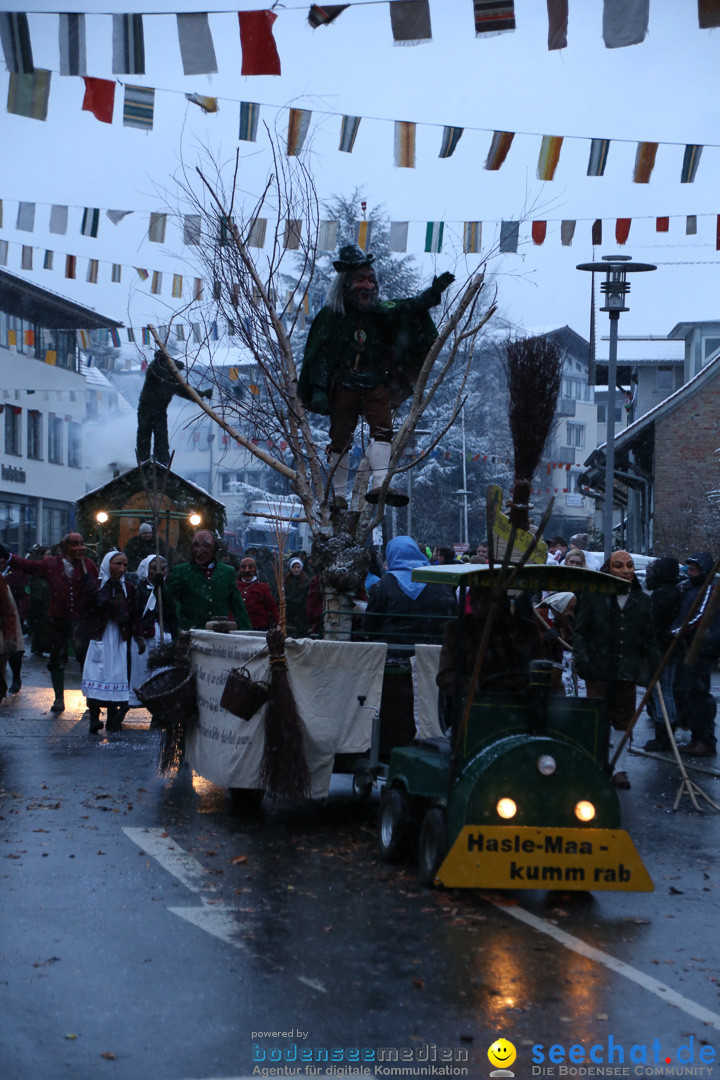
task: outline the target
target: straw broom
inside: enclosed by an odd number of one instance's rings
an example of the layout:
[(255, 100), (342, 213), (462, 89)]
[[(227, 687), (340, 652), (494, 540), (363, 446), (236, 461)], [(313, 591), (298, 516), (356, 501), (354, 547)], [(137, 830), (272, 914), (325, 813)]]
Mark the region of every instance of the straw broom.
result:
[(284, 649), (285, 637), (281, 629), (275, 628), (267, 632), (267, 641), (270, 659), (270, 683), (265, 715), (265, 740), (260, 772), (261, 783), (273, 798), (282, 797), (293, 799), (308, 797), (310, 790), (310, 775), (304, 750), (302, 724), (288, 679)]

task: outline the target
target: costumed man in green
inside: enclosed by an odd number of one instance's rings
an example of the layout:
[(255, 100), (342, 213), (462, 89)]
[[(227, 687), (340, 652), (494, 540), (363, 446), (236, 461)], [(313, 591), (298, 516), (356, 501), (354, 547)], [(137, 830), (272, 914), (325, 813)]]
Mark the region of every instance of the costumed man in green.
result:
[(193, 538), (191, 546), (191, 561), (180, 564), (173, 569), (167, 581), (167, 590), (175, 602), (178, 612), (180, 629), (203, 628), (210, 619), (234, 619), (239, 630), (251, 630), (251, 623), (244, 603), (236, 585), (235, 572), (233, 568), (217, 560), (217, 543), (215, 537), (207, 530), (200, 530)]
[[(380, 302), (377, 276), (371, 265), (375, 256), (365, 253), (357, 244), (343, 245), (333, 265), (338, 274), (329, 290), (326, 303), (314, 319), (307, 340), (298, 386), (299, 397), (309, 411), (330, 416), (328, 459), (333, 476), (335, 508), (347, 509), (348, 453), (360, 415), (368, 422), (370, 438), (367, 455), (373, 476), (365, 499), (376, 504), (389, 467), (393, 434), (392, 411), (412, 393), (420, 368), (437, 332), (428, 310), (440, 304), (442, 293), (455, 279), (449, 272), (434, 278), (432, 285), (414, 298)], [(388, 486), (385, 501), (392, 506), (405, 505), (409, 500), (404, 493)]]

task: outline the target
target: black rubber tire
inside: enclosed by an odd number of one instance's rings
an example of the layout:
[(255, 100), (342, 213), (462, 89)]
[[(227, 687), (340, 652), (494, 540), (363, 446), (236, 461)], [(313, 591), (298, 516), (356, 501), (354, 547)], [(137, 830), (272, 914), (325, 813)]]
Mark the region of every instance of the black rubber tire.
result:
[(370, 798), (374, 785), (372, 775), (368, 773), (358, 772), (354, 772), (352, 780), (352, 789), (353, 795), (359, 802), (365, 802)]
[(421, 826), (418, 849), (418, 875), (420, 883), (427, 886), (432, 886), (435, 881), (435, 877), (447, 853), (447, 828), (445, 811), (439, 808), (431, 808), (426, 812)]
[(407, 854), (408, 844), (413, 821), (409, 798), (403, 790), (397, 787), (385, 787), (380, 800), (377, 840), (380, 857), (386, 862), (395, 862)]

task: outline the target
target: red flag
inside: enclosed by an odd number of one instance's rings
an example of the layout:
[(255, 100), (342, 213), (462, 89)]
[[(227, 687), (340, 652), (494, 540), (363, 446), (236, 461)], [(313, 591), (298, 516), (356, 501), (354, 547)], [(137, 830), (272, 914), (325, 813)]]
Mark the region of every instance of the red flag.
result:
[(625, 244), (629, 235), (631, 224), (631, 218), (618, 218), (616, 221), (616, 225), (615, 234), (617, 243), (621, 245)]
[(271, 10), (238, 12), (242, 53), (241, 75), (281, 75), (280, 60), (272, 33), (272, 27), (277, 17)]
[(544, 241), (546, 237), (547, 225), (547, 221), (533, 221), (531, 229), (532, 238), (535, 245), (541, 245)]
[(656, 232), (669, 232), (669, 219), (668, 215), (663, 217), (656, 217)]
[(102, 79), (91, 77), (83, 77), (86, 89), (82, 106), (82, 110), (91, 112), (97, 120), (107, 123), (112, 123), (114, 104), (115, 87), (116, 83), (111, 80)]
[(716, 237), (716, 250), (720, 250), (720, 215), (717, 216)]
[(592, 246), (598, 246), (602, 244), (602, 219), (596, 219), (592, 225), (591, 240)]

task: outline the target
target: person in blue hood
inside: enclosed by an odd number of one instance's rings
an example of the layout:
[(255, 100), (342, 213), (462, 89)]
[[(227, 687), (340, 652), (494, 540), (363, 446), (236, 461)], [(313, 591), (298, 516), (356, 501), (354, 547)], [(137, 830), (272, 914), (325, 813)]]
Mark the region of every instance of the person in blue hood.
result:
[(374, 638), (395, 643), (412, 644), (417, 643), (442, 641), (444, 622), (456, 614), (456, 603), (453, 587), (445, 585), (416, 583), (411, 580), (412, 569), (430, 565), (428, 560), (411, 537), (403, 535), (394, 538), (387, 544), (386, 553), (387, 571), (379, 582), (370, 589), (367, 607), (364, 618), (364, 629)]
[[(696, 757), (711, 757), (716, 755), (717, 745), (715, 730), (716, 702), (710, 687), (713, 662), (717, 659), (720, 636), (717, 617), (704, 637), (701, 649), (694, 664), (689, 666), (683, 662), (691, 646), (715, 585), (706, 581), (714, 563), (713, 557), (708, 551), (693, 553), (687, 561), (688, 580), (683, 589), (681, 603), (671, 628), (671, 635), (681, 635), (678, 651), (678, 676), (676, 686), (676, 700), (679, 723), (691, 731), (692, 739), (690, 743), (680, 748), (681, 753)], [(697, 597), (702, 593), (702, 599), (686, 627), (682, 626)]]

